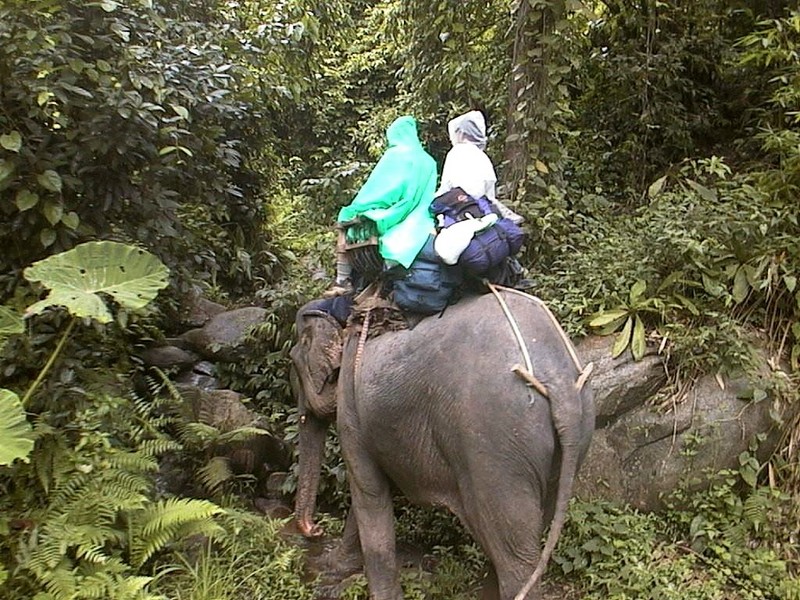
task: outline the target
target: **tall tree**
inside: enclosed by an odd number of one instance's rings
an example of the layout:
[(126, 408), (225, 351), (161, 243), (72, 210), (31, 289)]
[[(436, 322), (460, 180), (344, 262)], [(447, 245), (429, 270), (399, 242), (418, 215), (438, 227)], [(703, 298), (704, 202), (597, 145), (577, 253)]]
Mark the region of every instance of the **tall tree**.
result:
[(557, 124), (560, 103), (565, 97), (565, 89), (562, 83), (565, 72), (563, 55), (559, 50), (558, 28), (564, 25), (568, 7), (566, 0), (515, 0), (511, 7), (513, 26), (509, 31), (508, 42), (511, 58), (511, 66), (508, 78), (507, 130), (503, 175), (509, 194), (513, 200), (520, 190), (520, 184), (526, 180), (531, 164), (540, 176), (550, 174), (557, 179), (563, 156), (558, 143)]

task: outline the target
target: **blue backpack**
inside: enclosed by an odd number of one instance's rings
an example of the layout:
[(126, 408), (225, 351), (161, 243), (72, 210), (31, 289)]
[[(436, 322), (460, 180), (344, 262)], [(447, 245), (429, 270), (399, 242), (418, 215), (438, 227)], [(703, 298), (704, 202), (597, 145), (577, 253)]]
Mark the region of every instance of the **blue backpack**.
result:
[(519, 226), (509, 219), (501, 218), (488, 228), (476, 234), (460, 256), (457, 264), (470, 273), (476, 275), (483, 275), (502, 263), (508, 257), (513, 256), (520, 250), (525, 238), (525, 233)]
[[(490, 270), (498, 266), (507, 258), (513, 256), (519, 251), (525, 240), (525, 232), (516, 224), (507, 218), (500, 218), (490, 227), (476, 234), (460, 257), (457, 264), (470, 274), (478, 276), (486, 275)], [(457, 187), (435, 198), (431, 206), (431, 210), (437, 218), (441, 226), (445, 227), (469, 217), (476, 218), (495, 212), (491, 203), (486, 197), (476, 199), (470, 196), (461, 188)]]
[(403, 277), (393, 282), (393, 297), (395, 304), (403, 310), (415, 313), (428, 315), (440, 312), (448, 305), (455, 291), (462, 282), (462, 274), (458, 267), (443, 264), (436, 255), (433, 247), (434, 236), (430, 236), (422, 249)]
[(475, 199), (464, 192), (462, 188), (456, 187), (435, 198), (431, 205), (430, 210), (436, 217), (440, 227), (447, 227), (452, 224), (468, 218), (478, 218), (494, 211), (491, 204), (487, 198)]

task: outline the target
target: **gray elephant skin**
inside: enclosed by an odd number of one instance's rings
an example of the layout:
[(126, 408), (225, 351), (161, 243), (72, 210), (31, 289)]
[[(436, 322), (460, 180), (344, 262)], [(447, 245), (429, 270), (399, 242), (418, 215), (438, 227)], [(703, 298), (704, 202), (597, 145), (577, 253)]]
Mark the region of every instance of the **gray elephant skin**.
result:
[[(321, 533), (313, 521), (326, 429), (336, 396), (336, 417), (342, 452), (347, 466), (352, 502), (340, 550), (341, 556), (361, 554), (371, 596), (376, 600), (402, 599), (396, 563), (394, 523), (390, 481), (413, 503), (448, 507), (485, 551), (494, 570), (487, 579), (490, 595), (504, 599), (540, 598), (539, 581), (563, 526), (576, 472), (588, 449), (594, 426), (594, 409), (591, 388), (568, 339), (541, 300), (510, 290), (499, 291), (513, 319), (508, 319), (497, 297), (490, 294), (465, 298), (439, 316), (427, 317), (412, 329), (385, 333), (367, 341), (359, 353), (359, 328), (351, 326), (344, 333), (332, 319), (301, 308), (296, 321), (298, 340), (293, 350), (293, 383), (300, 407), (299, 470), (296, 516), (300, 530), (309, 537)], [(547, 398), (511, 370), (516, 364), (526, 365), (545, 390)], [(530, 354), (529, 364), (524, 358), (520, 338)], [(543, 546), (542, 532), (550, 524), (550, 530)], [(341, 365), (336, 357), (341, 343)]]

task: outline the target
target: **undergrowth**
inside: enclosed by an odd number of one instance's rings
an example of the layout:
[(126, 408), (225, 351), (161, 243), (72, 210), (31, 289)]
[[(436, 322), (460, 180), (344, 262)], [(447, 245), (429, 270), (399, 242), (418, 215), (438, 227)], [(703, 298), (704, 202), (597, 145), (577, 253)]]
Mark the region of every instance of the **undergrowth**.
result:
[(280, 598), (288, 600), (309, 600), (314, 597), (313, 581), (307, 581), (303, 573), (303, 551), (280, 532), (287, 520), (268, 519), (234, 508), (227, 508), (219, 520), (223, 531), (212, 540), (205, 538), (184, 542), (169, 558), (158, 565), (159, 576), (152, 587), (153, 591), (173, 600), (251, 600), (255, 598)]
[(647, 514), (601, 501), (573, 501), (570, 508), (570, 519), (553, 561), (558, 568), (557, 577), (579, 582), (587, 600), (597, 598), (621, 600), (646, 599), (706, 600), (721, 599), (749, 600), (758, 599), (790, 600), (800, 598), (800, 579), (796, 576), (800, 561), (789, 562), (787, 526), (798, 518), (791, 497), (767, 486), (754, 488), (742, 496), (738, 473), (725, 471), (718, 474), (704, 491), (689, 494), (682, 491), (675, 492), (668, 501), (669, 509), (662, 514)]

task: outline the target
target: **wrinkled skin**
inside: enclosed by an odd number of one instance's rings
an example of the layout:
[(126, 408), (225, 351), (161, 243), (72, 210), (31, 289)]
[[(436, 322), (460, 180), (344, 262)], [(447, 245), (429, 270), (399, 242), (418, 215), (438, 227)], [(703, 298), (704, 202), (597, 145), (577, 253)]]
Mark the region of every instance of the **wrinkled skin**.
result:
[(299, 447), (298, 486), (295, 515), (298, 529), (305, 537), (318, 537), (324, 532), (313, 522), (328, 423), (335, 417), (337, 380), (341, 358), (342, 328), (335, 320), (313, 309), (316, 302), (311, 302), (298, 311), (296, 326), (298, 341), (291, 351), (292, 365), (290, 381), (297, 402), (300, 421), (299, 434)]
[[(337, 425), (353, 497), (342, 552), (357, 555), (360, 547), (372, 599), (399, 600), (402, 596), (398, 580), (390, 481), (415, 503), (448, 507), (457, 516), (486, 553), (494, 569), (489, 579), (497, 584), (493, 594), (502, 599), (539, 598), (538, 581), (560, 533), (577, 468), (587, 451), (595, 421), (590, 385), (575, 388), (581, 370), (570, 355), (563, 337), (542, 305), (518, 294), (502, 292), (530, 351), (533, 375), (546, 387), (549, 399), (532, 390), (510, 368), (526, 361), (497, 300), (491, 294), (465, 299), (447, 309), (442, 317), (428, 317), (411, 330), (383, 334), (367, 342), (361, 357), (357, 362), (358, 330), (345, 335), (338, 389)], [(301, 428), (300, 452), (301, 464), (295, 513), (310, 535), (318, 532), (310, 519), (322, 457), (317, 436), (324, 438), (324, 418), (316, 417), (304, 398), (312, 384), (302, 376), (304, 351), (292, 351), (299, 376), (296, 383), (300, 405), (306, 416)], [(303, 333), (323, 333), (298, 318), (299, 345), (303, 345)], [(542, 551), (540, 539), (548, 523), (552, 528)]]

